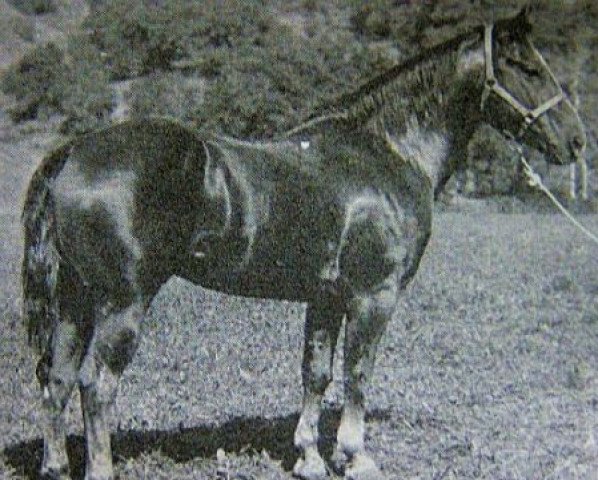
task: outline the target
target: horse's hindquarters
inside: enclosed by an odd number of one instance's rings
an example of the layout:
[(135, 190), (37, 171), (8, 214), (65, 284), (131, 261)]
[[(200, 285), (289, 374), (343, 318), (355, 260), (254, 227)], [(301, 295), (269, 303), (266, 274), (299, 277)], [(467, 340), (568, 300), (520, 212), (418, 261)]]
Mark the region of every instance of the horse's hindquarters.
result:
[(66, 166), (55, 185), (54, 194), (56, 209), (56, 218), (61, 254), (66, 261), (72, 263), (79, 274), (95, 293), (122, 304), (128, 304), (132, 297), (132, 288), (134, 263), (139, 259), (141, 253), (139, 244), (133, 233), (132, 226), (134, 179), (132, 172), (117, 171), (100, 182), (88, 182), (78, 171), (77, 164), (73, 162)]

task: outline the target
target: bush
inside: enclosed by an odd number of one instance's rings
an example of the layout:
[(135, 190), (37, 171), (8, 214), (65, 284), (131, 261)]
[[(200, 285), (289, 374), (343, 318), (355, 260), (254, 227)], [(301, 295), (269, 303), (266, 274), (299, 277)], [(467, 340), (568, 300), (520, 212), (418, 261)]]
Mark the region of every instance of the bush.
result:
[(14, 12), (6, 12), (0, 16), (0, 44), (9, 45), (13, 48), (15, 48), (15, 41), (22, 40), (29, 42), (33, 42), (35, 38), (35, 19), (31, 17), (23, 15), (13, 11)]
[(205, 89), (205, 81), (196, 76), (186, 76), (177, 71), (161, 74), (153, 74), (134, 83), (131, 89), (130, 114), (132, 118), (141, 118), (149, 116), (165, 116), (175, 118), (187, 123), (193, 123), (195, 114), (199, 111), (204, 99)]
[(18, 103), (8, 111), (13, 121), (20, 121), (35, 118), (42, 107), (52, 110), (60, 110), (61, 104), (64, 97), (64, 93), (61, 88), (65, 71), (64, 54), (53, 42), (34, 48), (24, 55), (22, 59), (6, 71), (1, 80), (1, 88), (4, 93), (15, 96)]
[[(299, 35), (296, 30), (279, 20), (259, 2), (250, 3), (229, 1), (225, 3), (207, 2), (201, 4), (171, 3), (164, 7), (178, 12), (180, 18), (195, 19), (193, 23), (177, 26), (179, 33), (186, 32), (180, 44), (189, 58), (184, 68), (209, 78), (203, 104), (195, 98), (192, 102), (181, 102), (176, 89), (183, 87), (186, 96), (193, 94), (185, 84), (185, 77), (166, 72), (158, 72), (136, 85), (132, 107), (134, 115), (165, 114), (196, 123), (204, 128), (216, 130), (242, 137), (257, 137), (272, 134), (295, 124), (325, 98), (338, 94), (341, 89), (354, 85), (371, 60), (367, 52), (348, 30), (333, 30), (324, 15), (320, 15), (311, 22), (309, 38)], [(166, 18), (172, 14), (162, 13)]]
[(53, 43), (36, 47), (26, 54), (23, 59), (9, 69), (2, 78), (1, 87), (3, 92), (16, 97), (17, 103), (8, 112), (12, 120), (17, 122), (37, 118), (41, 112), (48, 115), (55, 113), (65, 114), (67, 118), (62, 130), (69, 133), (88, 131), (105, 123), (112, 108), (112, 91), (108, 81), (108, 76), (101, 64), (99, 52), (79, 37), (73, 37), (67, 55)]
[(55, 0), (9, 0), (12, 5), (16, 8), (23, 13), (30, 15), (31, 14), (45, 14), (55, 12), (57, 8)]
[(113, 0), (95, 6), (83, 27), (91, 33), (92, 40), (98, 49), (106, 54), (106, 63), (113, 79), (131, 78), (160, 70), (170, 70), (174, 61), (183, 57), (199, 58), (210, 57), (210, 49), (236, 49), (248, 44), (259, 44), (261, 34), (268, 31), (272, 17), (264, 7), (267, 2), (263, 1), (245, 2), (238, 0), (199, 2), (190, 2), (178, 0), (157, 3), (153, 1), (135, 0), (124, 2)]
[(290, 103), (273, 84), (271, 79), (267, 75), (257, 72), (253, 75), (246, 75), (245, 72), (230, 69), (221, 75), (206, 92), (206, 100), (199, 111), (193, 112), (192, 116), (202, 128), (210, 130), (219, 130), (241, 138), (268, 136), (279, 130), (279, 126), (285, 123), (287, 119), (294, 116)]
[(113, 108), (113, 91), (109, 82), (109, 75), (102, 65), (100, 52), (82, 36), (74, 36), (70, 38), (68, 50), (69, 65), (64, 77), (64, 81), (61, 87), (64, 93), (62, 101), (61, 110), (67, 117), (61, 128), (62, 133), (82, 133), (106, 125), (109, 121), (110, 114)]
[[(106, 65), (113, 79), (125, 79), (149, 73), (158, 69), (170, 69), (171, 62), (180, 56), (180, 45), (181, 37), (176, 23), (177, 19), (169, 16), (167, 11), (162, 8), (147, 6), (144, 2), (138, 1), (125, 2), (109, 1), (102, 5), (96, 6), (84, 23), (85, 30), (91, 33), (91, 40), (97, 49), (105, 53)], [(184, 23), (184, 18), (177, 21)]]

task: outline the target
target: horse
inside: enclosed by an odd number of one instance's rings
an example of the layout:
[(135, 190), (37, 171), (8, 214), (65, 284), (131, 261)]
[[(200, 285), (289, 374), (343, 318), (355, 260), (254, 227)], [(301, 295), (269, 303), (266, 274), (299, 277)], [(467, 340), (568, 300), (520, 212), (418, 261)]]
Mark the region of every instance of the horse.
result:
[[(550, 163), (570, 164), (582, 153), (586, 141), (579, 115), (532, 41), (528, 11), (522, 10), (518, 15), (474, 28), (425, 50), (325, 105), (304, 123), (272, 140), (253, 143), (213, 133), (202, 133), (174, 121), (156, 118), (127, 121), (72, 138), (46, 156), (32, 176), (24, 202), (23, 316), (30, 343), (40, 357), (36, 370), (45, 414), (42, 478), (69, 478), (63, 413), (75, 386), (80, 390), (86, 445), (86, 480), (106, 480), (114, 478), (108, 421), (119, 378), (133, 357), (139, 342), (140, 322), (158, 290), (173, 274), (226, 294), (301, 302), (306, 304), (302, 373), (303, 401), (293, 440), (299, 452), (292, 474), (304, 480), (323, 480), (333, 469), (349, 480), (383, 479), (383, 473), (367, 452), (364, 442), (366, 391), (374, 366), (377, 346), (405, 288), (416, 273), (431, 232), (433, 201), (452, 173), (464, 164), (469, 138), (485, 122), (520, 145), (543, 152)], [(343, 377), (345, 398), (333, 457), (325, 462), (318, 450), (318, 429), (324, 392), (331, 379), (333, 358), (341, 326), (345, 328)]]

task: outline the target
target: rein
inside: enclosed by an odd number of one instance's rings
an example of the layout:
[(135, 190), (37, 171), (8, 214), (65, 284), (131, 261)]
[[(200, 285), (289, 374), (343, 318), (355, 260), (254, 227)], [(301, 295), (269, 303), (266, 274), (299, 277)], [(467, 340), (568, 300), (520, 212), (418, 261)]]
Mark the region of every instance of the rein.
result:
[(544, 183), (543, 183), (540, 175), (534, 171), (532, 167), (526, 159), (523, 151), (523, 147), (518, 143), (511, 142), (511, 146), (516, 152), (524, 168), (524, 172), (527, 178), (528, 184), (532, 187), (537, 188), (544, 193), (553, 204), (569, 221), (589, 239), (596, 244), (598, 244), (598, 236), (592, 232), (577, 220), (556, 197)]
[(517, 139), (521, 138), (527, 129), (540, 117), (564, 100), (564, 93), (556, 77), (541, 54), (528, 39), (528, 43), (537, 59), (548, 73), (552, 81), (557, 88), (558, 93), (535, 108), (529, 108), (517, 99), (499, 83), (494, 71), (493, 56), (493, 45), (492, 38), (494, 25), (488, 23), (484, 28), (485, 79), (481, 102), (482, 111), (487, 100), (491, 93), (496, 94), (522, 116), (522, 124), (517, 135)]

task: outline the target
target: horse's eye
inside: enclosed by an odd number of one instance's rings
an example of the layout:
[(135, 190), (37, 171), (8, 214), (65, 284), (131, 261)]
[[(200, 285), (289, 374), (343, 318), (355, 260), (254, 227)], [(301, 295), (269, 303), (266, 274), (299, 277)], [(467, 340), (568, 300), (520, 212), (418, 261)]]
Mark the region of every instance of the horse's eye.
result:
[(540, 77), (541, 75), (540, 69), (533, 65), (527, 63), (521, 60), (510, 57), (507, 57), (506, 62), (509, 66), (516, 67), (518, 68), (526, 74), (533, 77)]

